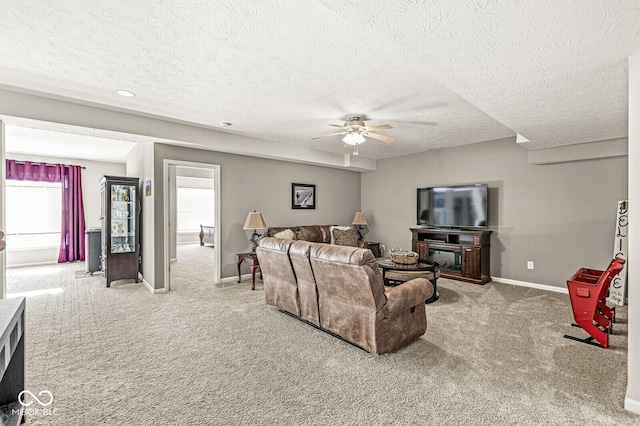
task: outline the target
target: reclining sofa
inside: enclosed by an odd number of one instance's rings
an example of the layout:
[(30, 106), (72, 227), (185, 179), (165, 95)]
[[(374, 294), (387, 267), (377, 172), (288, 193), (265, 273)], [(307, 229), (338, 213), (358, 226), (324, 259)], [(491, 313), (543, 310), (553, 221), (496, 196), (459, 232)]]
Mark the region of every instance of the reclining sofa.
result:
[(341, 246), (298, 240), (264, 237), (256, 250), (263, 276), (266, 303), (333, 334), (374, 354), (381, 354), (393, 351), (411, 342), (426, 332), (427, 323), (424, 302), (432, 296), (434, 289), (428, 280), (421, 278), (414, 279), (394, 288), (385, 288), (380, 270), (374, 257), (370, 250), (356, 247)]

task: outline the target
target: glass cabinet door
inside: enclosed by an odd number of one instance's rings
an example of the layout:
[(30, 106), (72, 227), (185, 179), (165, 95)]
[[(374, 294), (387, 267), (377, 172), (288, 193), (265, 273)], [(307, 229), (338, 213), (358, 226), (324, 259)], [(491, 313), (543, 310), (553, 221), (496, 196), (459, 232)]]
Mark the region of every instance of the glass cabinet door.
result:
[(126, 253), (135, 251), (136, 231), (136, 186), (132, 185), (124, 185), (112, 184), (110, 193), (111, 207), (110, 242), (110, 249), (111, 253)]

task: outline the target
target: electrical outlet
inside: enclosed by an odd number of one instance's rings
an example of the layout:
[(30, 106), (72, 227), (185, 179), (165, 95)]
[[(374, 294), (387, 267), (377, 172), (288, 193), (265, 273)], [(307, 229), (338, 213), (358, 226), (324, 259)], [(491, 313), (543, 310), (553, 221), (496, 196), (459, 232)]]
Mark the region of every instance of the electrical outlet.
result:
[(531, 270), (535, 269), (534, 268), (534, 262), (532, 261), (528, 261), (527, 264), (527, 268)]

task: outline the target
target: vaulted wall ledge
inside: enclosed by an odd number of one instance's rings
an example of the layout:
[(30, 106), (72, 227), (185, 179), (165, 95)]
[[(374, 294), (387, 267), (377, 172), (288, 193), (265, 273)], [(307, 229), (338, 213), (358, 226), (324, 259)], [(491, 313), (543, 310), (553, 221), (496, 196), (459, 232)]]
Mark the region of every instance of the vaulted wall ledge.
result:
[(614, 157), (628, 156), (628, 138), (620, 138), (568, 145), (529, 150), (528, 155), (528, 163), (537, 165), (568, 162)]

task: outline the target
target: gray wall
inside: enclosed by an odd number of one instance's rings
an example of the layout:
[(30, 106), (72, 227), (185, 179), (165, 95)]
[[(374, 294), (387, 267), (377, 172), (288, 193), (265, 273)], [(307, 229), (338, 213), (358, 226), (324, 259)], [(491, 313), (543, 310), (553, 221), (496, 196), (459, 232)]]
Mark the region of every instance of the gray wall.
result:
[[(250, 247), (249, 240), (250, 232), (242, 229), (247, 214), (254, 210), (261, 211), (268, 226), (287, 226), (317, 224), (350, 224), (355, 212), (360, 209), (360, 194), (361, 182), (360, 173), (324, 167), (179, 147), (155, 143), (154, 168), (155, 214), (154, 239), (155, 289), (164, 288), (163, 269), (164, 220), (163, 205), (163, 159), (177, 160), (220, 165), (221, 204), (219, 213), (221, 221), (220, 237), (221, 247), (221, 277), (232, 277), (236, 275), (237, 253), (249, 251)], [(316, 210), (291, 210), (291, 184), (295, 183), (316, 184)]]
[[(481, 183), (489, 183), (489, 228), (493, 231), (491, 241), (491, 273), (493, 277), (561, 287), (565, 287), (565, 280), (581, 266), (604, 269), (612, 258), (617, 200), (627, 199), (627, 157), (622, 157), (545, 165), (532, 165), (528, 163), (528, 153), (511, 138), (428, 152), (378, 161), (376, 171), (362, 174), (362, 206), (370, 224), (369, 240), (379, 241), (389, 248), (396, 246), (408, 249), (412, 246), (410, 228), (416, 224), (416, 188), (443, 185)], [(529, 260), (534, 261), (535, 269), (528, 270), (525, 263)]]

